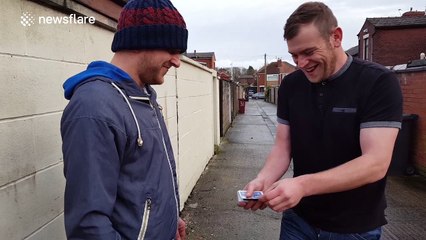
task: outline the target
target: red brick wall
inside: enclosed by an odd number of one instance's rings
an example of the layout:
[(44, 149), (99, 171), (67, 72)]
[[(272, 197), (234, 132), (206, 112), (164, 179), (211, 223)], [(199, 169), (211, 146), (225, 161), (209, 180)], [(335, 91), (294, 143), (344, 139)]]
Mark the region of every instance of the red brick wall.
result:
[(397, 75), (400, 80), (403, 96), (404, 101), (403, 110), (404, 114), (417, 114), (419, 117), (417, 124), (417, 133), (415, 134), (416, 138), (415, 142), (414, 159), (417, 169), (421, 171), (424, 176), (426, 173), (426, 68), (422, 71), (412, 72), (398, 72)]
[(205, 59), (195, 58), (197, 59), (192, 59), (196, 61), (205, 63), (208, 68), (215, 69), (215, 61), (214, 63), (213, 59)]
[[(262, 86), (260, 85), (266, 86), (265, 81), (266, 83), (265, 78), (265, 74), (263, 73), (258, 73), (258, 87), (260, 86)], [(259, 92), (259, 88), (258, 88), (258, 92)]]
[(370, 47), (372, 46), (373, 51), (372, 60), (386, 66), (392, 66), (400, 64), (404, 64), (411, 60), (420, 58), (420, 52), (426, 52), (426, 28), (411, 29), (397, 29), (387, 30), (377, 29), (373, 36), (373, 43), (370, 42)]
[(280, 69), (280, 73), (284, 73), (287, 74), (291, 73), (296, 70), (296, 68), (287, 64), (283, 64), (279, 67)]

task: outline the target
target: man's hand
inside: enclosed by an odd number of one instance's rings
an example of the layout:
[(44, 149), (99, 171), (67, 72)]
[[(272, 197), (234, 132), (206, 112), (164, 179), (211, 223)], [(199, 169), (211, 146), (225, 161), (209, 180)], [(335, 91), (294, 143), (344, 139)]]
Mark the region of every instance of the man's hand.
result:
[(278, 212), (282, 212), (297, 205), (304, 196), (305, 194), (304, 190), (302, 186), (298, 181), (297, 178), (287, 178), (276, 182), (269, 187), (264, 193), (263, 197), (260, 199), (263, 201), (272, 209)]
[[(246, 197), (250, 197), (252, 196), (254, 191), (262, 191), (265, 187), (264, 181), (260, 180), (256, 178), (247, 184), (244, 188), (244, 190), (248, 190), (247, 191)], [(259, 209), (263, 209), (262, 210), (268, 206), (262, 201), (263, 197), (256, 201), (249, 200), (246, 202), (239, 202), (237, 206), (244, 207), (244, 209), (251, 209), (255, 211)]]
[(180, 217), (178, 220), (178, 228), (176, 234), (176, 240), (185, 240), (186, 238), (186, 224)]

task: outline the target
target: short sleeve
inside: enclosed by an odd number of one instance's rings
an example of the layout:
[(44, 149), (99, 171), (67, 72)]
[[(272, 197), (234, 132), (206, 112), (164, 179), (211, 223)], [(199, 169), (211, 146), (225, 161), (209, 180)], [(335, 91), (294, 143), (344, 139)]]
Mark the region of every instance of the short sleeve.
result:
[(289, 103), (288, 84), (287, 79), (285, 76), (279, 88), (278, 94), (277, 111), (277, 119), (278, 123), (284, 124), (286, 125), (290, 125), (289, 110)]
[(360, 119), (361, 123), (360, 128), (382, 127), (386, 127), (401, 128), (402, 114), (402, 93), (399, 81), (395, 74), (391, 72), (387, 72), (377, 79), (371, 90), (363, 108), (362, 114)]

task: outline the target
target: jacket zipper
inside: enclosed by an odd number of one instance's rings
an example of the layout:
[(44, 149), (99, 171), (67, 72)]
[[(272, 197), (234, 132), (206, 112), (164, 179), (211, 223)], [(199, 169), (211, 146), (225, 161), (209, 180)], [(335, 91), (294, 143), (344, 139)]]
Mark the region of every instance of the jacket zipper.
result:
[[(173, 190), (176, 208), (176, 212), (177, 220), (177, 222), (179, 218), (178, 199), (176, 195), (176, 187), (175, 182), (173, 176), (173, 170), (170, 161), (170, 157), (168, 152), (167, 149), (164, 137), (163, 129), (162, 129), (158, 116), (158, 114), (155, 108), (152, 104), (150, 99), (146, 97), (140, 97), (128, 96), (131, 98), (135, 100), (144, 101), (148, 101), (150, 106), (153, 110), (155, 114), (156, 120), (161, 132), (163, 146), (168, 162), (170, 173), (171, 178), (173, 186)], [(149, 95), (146, 91), (145, 89), (145, 93)], [(144, 239), (142, 238), (141, 238), (142, 240)], [(138, 240), (140, 239), (139, 237)]]
[(145, 236), (147, 230), (149, 218), (150, 213), (151, 209), (151, 206), (152, 202), (150, 198), (148, 198), (145, 203), (144, 212), (143, 216), (140, 230), (138, 238), (138, 240), (142, 240), (146, 237)]
[(150, 102), (151, 108), (154, 110), (157, 122), (161, 132), (162, 138), (163, 147), (165, 151), (167, 158), (169, 166), (169, 168), (172, 180), (174, 197), (175, 198), (176, 210), (177, 222), (179, 218), (178, 199), (177, 201), (176, 191), (175, 180), (174, 182), (173, 173), (172, 166), (171, 166), (169, 154), (167, 150), (166, 144), (165, 142), (163, 130), (160, 123), (156, 109), (155, 109), (150, 100)]

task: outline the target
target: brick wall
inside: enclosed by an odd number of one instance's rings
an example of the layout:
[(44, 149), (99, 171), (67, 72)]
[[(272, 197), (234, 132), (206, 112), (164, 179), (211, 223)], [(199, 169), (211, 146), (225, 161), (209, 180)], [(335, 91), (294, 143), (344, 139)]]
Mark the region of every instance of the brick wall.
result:
[(417, 114), (419, 117), (417, 123), (417, 131), (415, 135), (414, 154), (414, 160), (416, 168), (420, 171), (422, 175), (426, 175), (426, 67), (419, 71), (398, 71), (397, 74), (400, 81), (403, 94), (404, 102), (403, 108), (404, 114)]
[(392, 66), (403, 63), (406, 63), (410, 60), (414, 59), (418, 59), (421, 52), (426, 52), (426, 45), (425, 41), (426, 37), (426, 28), (415, 28), (411, 29), (405, 29), (383, 30), (377, 29), (373, 36), (373, 40), (372, 47), (373, 51), (372, 55), (373, 61), (381, 64), (387, 66)]
[[(267, 85), (264, 83), (266, 83), (265, 78), (266, 80), (264, 72), (262, 73), (258, 73), (258, 87), (263, 85), (263, 86)], [(259, 87), (258, 90), (257, 88), (258, 92), (260, 92)]]
[(286, 63), (284, 63), (279, 66), (280, 72), (280, 73), (284, 73), (288, 74), (296, 70), (297, 69), (293, 66)]
[(207, 59), (195, 58), (197, 59), (192, 59), (198, 62), (200, 62), (205, 63), (208, 68), (215, 69), (215, 61), (212, 59)]

